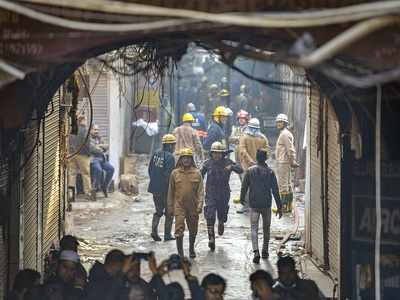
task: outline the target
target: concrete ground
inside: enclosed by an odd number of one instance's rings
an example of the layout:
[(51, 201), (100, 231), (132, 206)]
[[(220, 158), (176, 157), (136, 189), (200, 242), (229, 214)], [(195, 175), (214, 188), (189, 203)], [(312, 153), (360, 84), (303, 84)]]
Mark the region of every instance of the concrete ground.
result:
[[(151, 194), (146, 192), (148, 183), (147, 170), (148, 157), (142, 154), (138, 159), (139, 197), (130, 197), (115, 191), (107, 199), (99, 197), (98, 202), (79, 202), (73, 203), (73, 208), (68, 217), (68, 232), (78, 236), (81, 242), (80, 253), (84, 264), (88, 269), (95, 260), (103, 261), (105, 255), (110, 249), (118, 248), (127, 253), (134, 251), (154, 251), (159, 262), (169, 257), (172, 253), (176, 253), (175, 241), (155, 243), (150, 237), (152, 215), (154, 208)], [(206, 224), (203, 215), (200, 220), (199, 232), (196, 243), (197, 258), (192, 261), (192, 273), (201, 280), (208, 273), (215, 272), (227, 279), (228, 283), (225, 299), (247, 299), (250, 294), (248, 278), (251, 273), (258, 269), (264, 269), (272, 273), (276, 277), (277, 250), (280, 242), (277, 238), (282, 237), (293, 229), (295, 225), (295, 218), (289, 215), (279, 219), (273, 215), (271, 227), (270, 254), (269, 260), (261, 260), (260, 265), (253, 265), (252, 260), (252, 254), (249, 216), (237, 214), (236, 210), (242, 206), (232, 202), (224, 235), (216, 238), (216, 252), (209, 252)], [(326, 296), (332, 295), (333, 283), (315, 267), (304, 254), (303, 243), (299, 241), (290, 241), (285, 246), (283, 252), (299, 255), (300, 266), (306, 277), (315, 279)], [(240, 191), (240, 181), (237, 175), (233, 174), (231, 178), (231, 199), (238, 198)], [(187, 288), (181, 272), (175, 272), (164, 279), (168, 282), (176, 280), (180, 282)], [(299, 231), (302, 232), (304, 227), (304, 206), (300, 201), (298, 205), (299, 217)], [(143, 263), (142, 271), (146, 279), (150, 279), (150, 273), (145, 263)], [(188, 234), (186, 233), (184, 242), (186, 255), (188, 253)], [(160, 228), (160, 237), (163, 232), (163, 219)], [(262, 234), (260, 229), (260, 248), (262, 241)]]

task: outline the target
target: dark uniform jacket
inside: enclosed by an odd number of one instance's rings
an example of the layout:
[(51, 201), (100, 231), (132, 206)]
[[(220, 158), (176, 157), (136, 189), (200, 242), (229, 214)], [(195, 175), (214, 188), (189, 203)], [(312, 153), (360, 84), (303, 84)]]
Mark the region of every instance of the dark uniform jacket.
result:
[(207, 136), (204, 141), (203, 146), (205, 150), (210, 151), (212, 143), (213, 143), (217, 141), (224, 143), (223, 142), (225, 139), (225, 133), (221, 125), (220, 126), (217, 122), (213, 121), (209, 127)]
[(273, 194), (277, 207), (279, 208), (282, 206), (280, 198), (279, 190), (275, 174), (272, 169), (269, 168), (267, 164), (258, 164), (249, 168), (246, 172), (242, 183), (240, 200), (243, 204), (248, 188), (249, 190), (249, 206), (252, 208), (270, 208), (272, 203), (272, 196)]
[[(203, 165), (201, 172), (203, 177), (207, 174), (206, 189), (206, 203), (214, 200), (226, 198), (230, 198), (230, 189), (229, 182), (230, 176), (232, 171), (238, 174), (244, 173), (240, 165), (227, 158), (224, 158), (220, 160), (215, 160), (211, 159), (207, 160)], [(232, 167), (229, 171), (225, 169), (228, 165), (232, 165)]]
[(173, 170), (175, 166), (175, 160), (173, 154), (167, 151), (160, 150), (155, 152), (150, 161), (149, 165), (148, 170), (150, 181), (148, 188), (148, 192), (157, 194), (158, 193), (167, 193), (168, 191), (169, 179), (170, 175)]
[(48, 280), (44, 285), (34, 288), (25, 295), (24, 299), (29, 300), (81, 300), (86, 299), (83, 290), (75, 288), (72, 285), (64, 283), (61, 279), (57, 277), (53, 277)]
[(282, 285), (278, 282), (274, 285), (273, 292), (279, 295), (280, 299), (291, 300), (318, 300), (323, 299), (315, 282), (311, 280), (302, 279), (298, 278), (292, 287), (287, 288)]

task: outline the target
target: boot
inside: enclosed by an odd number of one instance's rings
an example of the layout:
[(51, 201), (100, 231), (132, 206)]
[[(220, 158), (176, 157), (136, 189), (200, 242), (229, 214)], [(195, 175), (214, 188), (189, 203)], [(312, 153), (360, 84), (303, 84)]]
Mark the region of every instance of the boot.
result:
[(209, 241), (208, 246), (212, 252), (215, 251), (215, 237), (214, 226), (212, 225), (208, 225), (207, 227), (208, 231), (208, 235)]
[(254, 252), (253, 263), (258, 264), (259, 264), (260, 260), (260, 255), (259, 250), (255, 250)]
[(165, 216), (164, 233), (164, 241), (167, 242), (165, 241), (175, 240), (175, 239), (171, 234), (172, 227), (173, 221), (173, 217), (168, 215)]
[(262, 257), (264, 259), (268, 259), (269, 257), (269, 255), (268, 250), (262, 250), (261, 258)]
[(158, 227), (160, 219), (161, 218), (157, 215), (155, 214), (153, 215), (152, 224), (152, 231), (151, 236), (155, 242), (160, 241), (161, 241), (161, 239), (158, 234)]
[(218, 235), (221, 236), (224, 234), (224, 224), (223, 222), (219, 222), (218, 227)]
[(181, 237), (176, 237), (176, 243), (178, 254), (181, 258), (184, 258), (183, 241), (183, 236), (179, 236)]
[(195, 258), (196, 256), (195, 250), (194, 250), (196, 235), (189, 235), (189, 257), (191, 258)]
[(105, 185), (103, 185), (101, 189), (103, 193), (105, 198), (108, 198), (108, 193), (107, 186)]

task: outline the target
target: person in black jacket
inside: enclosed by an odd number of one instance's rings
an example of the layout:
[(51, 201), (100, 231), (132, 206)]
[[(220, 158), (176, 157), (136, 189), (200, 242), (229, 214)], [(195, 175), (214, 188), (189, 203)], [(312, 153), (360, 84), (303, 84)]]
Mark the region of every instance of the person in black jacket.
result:
[(229, 152), (222, 143), (217, 141), (212, 144), (210, 151), (211, 158), (205, 162), (201, 170), (202, 177), (207, 176), (204, 213), (207, 224), (209, 243), (209, 247), (211, 251), (215, 251), (215, 237), (214, 228), (216, 220), (218, 216), (218, 234), (223, 236), (224, 230), (224, 224), (227, 220), (229, 208), (230, 192), (229, 180), (232, 171), (238, 174), (244, 173), (240, 165), (227, 158), (226, 156)]
[(163, 146), (162, 150), (155, 152), (150, 161), (148, 172), (150, 177), (150, 181), (148, 189), (148, 192), (152, 193), (156, 211), (153, 215), (151, 236), (154, 241), (162, 241), (158, 234), (158, 227), (161, 217), (165, 214), (164, 241), (174, 240), (171, 234), (171, 232), (173, 221), (173, 216), (169, 215), (167, 211), (167, 199), (169, 182), (169, 178), (171, 173), (175, 167), (175, 159), (173, 154), (176, 142), (175, 136), (171, 134), (167, 134), (163, 136), (162, 141)]
[(249, 190), (249, 200), (251, 227), (251, 231), (252, 243), (254, 255), (253, 262), (258, 264), (260, 260), (260, 255), (258, 245), (258, 227), (260, 215), (262, 216), (263, 222), (264, 241), (262, 251), (262, 258), (269, 258), (268, 247), (270, 234), (271, 212), (272, 196), (274, 197), (277, 208), (277, 214), (281, 219), (282, 215), (282, 206), (276, 176), (272, 169), (270, 169), (266, 163), (268, 156), (268, 149), (258, 149), (256, 155), (257, 164), (249, 168), (246, 172), (242, 183), (240, 201), (244, 203), (247, 191)]
[(116, 249), (110, 251), (106, 256), (104, 264), (96, 261), (89, 273), (89, 283), (87, 284), (86, 291), (87, 300), (95, 300), (99, 299), (108, 300), (116, 300), (120, 292), (124, 287), (124, 276), (129, 270), (132, 263), (132, 258), (125, 255), (122, 251)]

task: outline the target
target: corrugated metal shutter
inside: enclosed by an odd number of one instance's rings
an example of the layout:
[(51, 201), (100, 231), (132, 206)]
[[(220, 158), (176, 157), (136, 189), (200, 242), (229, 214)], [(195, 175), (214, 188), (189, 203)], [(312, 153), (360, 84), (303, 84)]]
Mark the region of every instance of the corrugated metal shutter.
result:
[(90, 90), (94, 92), (91, 95), (93, 103), (93, 122), (99, 126), (100, 130), (100, 134), (102, 138), (105, 143), (109, 143), (109, 78), (107, 73), (94, 73), (90, 75)]
[[(24, 237), (23, 242), (24, 246), (23, 253), (23, 264), (24, 268), (38, 269), (38, 228), (39, 222), (38, 218), (39, 190), (39, 181), (38, 177), (39, 167), (39, 161), (38, 148), (36, 144), (38, 137), (37, 131), (41, 129), (37, 125), (37, 121), (32, 121), (27, 129), (25, 136), (25, 157), (27, 157), (31, 152), (32, 154), (24, 169), (23, 189), (24, 193), (23, 213)], [(34, 149), (33, 154), (32, 149)]]
[(42, 233), (43, 237), (42, 244), (42, 253), (47, 254), (53, 242), (57, 243), (59, 240), (60, 214), (60, 180), (59, 176), (60, 172), (60, 128), (59, 105), (60, 101), (59, 92), (57, 92), (52, 101), (53, 105), (50, 103), (48, 108), (49, 114), (44, 120), (43, 133), (43, 167), (42, 171), (43, 179), (43, 208)]
[[(8, 270), (8, 265), (7, 261), (8, 253), (8, 247), (7, 240), (6, 231), (4, 227), (0, 225), (0, 299), (3, 299), (5, 296), (7, 286)], [(0, 170), (0, 192), (4, 195), (6, 195), (8, 187), (8, 167), (7, 163), (2, 163)]]
[(309, 142), (310, 160), (310, 175), (312, 180), (310, 190), (310, 218), (311, 222), (310, 235), (310, 250), (312, 255), (320, 264), (324, 264), (323, 227), (322, 200), (321, 201), (322, 191), (322, 180), (321, 176), (322, 160), (322, 149), (323, 145), (322, 138), (322, 120), (323, 116), (321, 112), (321, 102), (319, 90), (315, 87), (312, 87), (310, 102), (310, 138)]
[(330, 101), (328, 101), (327, 114), (327, 130), (328, 128), (327, 137), (327, 147), (328, 163), (326, 176), (328, 176), (327, 196), (328, 210), (328, 243), (329, 263), (330, 271), (335, 277), (339, 279), (340, 269), (340, 213), (340, 194), (341, 188), (340, 184), (341, 172), (340, 165), (341, 167), (341, 156), (340, 133), (339, 123), (333, 107)]

